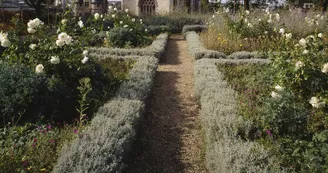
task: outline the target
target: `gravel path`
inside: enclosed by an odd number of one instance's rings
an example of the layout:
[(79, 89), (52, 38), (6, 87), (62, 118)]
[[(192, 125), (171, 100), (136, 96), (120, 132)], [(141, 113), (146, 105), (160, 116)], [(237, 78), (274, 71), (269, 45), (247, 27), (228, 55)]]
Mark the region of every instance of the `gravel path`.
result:
[(182, 35), (171, 35), (166, 53), (161, 59), (160, 64), (155, 77), (155, 84), (150, 99), (146, 116), (143, 124), (143, 128), (141, 132), (140, 143), (134, 154), (134, 158), (128, 167), (127, 173), (206, 173), (204, 166), (202, 157), (203, 151), (203, 141), (199, 117), (199, 109), (194, 97), (194, 87), (193, 60), (188, 54), (186, 41), (184, 40)]

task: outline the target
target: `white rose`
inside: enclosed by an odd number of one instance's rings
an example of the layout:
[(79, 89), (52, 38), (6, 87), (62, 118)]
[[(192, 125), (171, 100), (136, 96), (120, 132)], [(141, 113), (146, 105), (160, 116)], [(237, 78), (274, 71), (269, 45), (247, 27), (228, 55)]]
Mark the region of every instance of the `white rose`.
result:
[(8, 39), (2, 39), (1, 44), (2, 47), (10, 47), (11, 43)]
[(95, 13), (94, 16), (95, 20), (98, 20), (100, 16), (98, 13)]
[(247, 26), (250, 28), (252, 28), (254, 26), (250, 23), (249, 22)]
[(58, 40), (62, 40), (65, 41), (68, 35), (66, 34), (68, 33), (63, 32), (58, 35)]
[(65, 42), (64, 40), (56, 40), (56, 45), (60, 47), (64, 46)]
[(323, 69), (322, 68), (322, 73), (328, 73), (328, 63), (325, 63)]
[(117, 16), (114, 14), (113, 13), (112, 18), (115, 18)]
[(271, 23), (272, 23), (272, 19), (270, 19), (266, 22)]
[(276, 20), (279, 21), (280, 21), (280, 16), (277, 12), (275, 15), (276, 16)]
[(117, 11), (117, 8), (115, 6), (114, 11)]
[(301, 53), (305, 55), (309, 53), (309, 51), (307, 50), (305, 50)]
[(289, 33), (285, 34), (286, 39), (291, 39), (292, 37), (292, 33)]
[(305, 64), (301, 61), (297, 61), (295, 64), (296, 68), (295, 69), (297, 70), (305, 66)]
[(81, 20), (79, 20), (78, 23), (79, 27), (82, 28), (84, 27), (83, 21)]
[(27, 29), (28, 33), (33, 34), (37, 31), (36, 30), (32, 28), (29, 28)]
[(278, 92), (280, 92), (284, 91), (284, 88), (279, 85), (276, 85), (275, 88)]
[(61, 19), (61, 24), (64, 25), (68, 24), (67, 23), (67, 19), (63, 19), (62, 21)]
[(89, 59), (86, 55), (81, 61), (84, 65)]
[(320, 32), (318, 35), (319, 38), (322, 38), (323, 36), (322, 32), (321, 34)]
[(51, 64), (59, 64), (60, 62), (60, 60), (58, 56), (52, 56), (50, 60)]
[(226, 8), (225, 11), (227, 13), (229, 13), (229, 8)]
[(136, 19), (134, 18), (133, 17), (132, 22), (135, 22)]
[(110, 5), (109, 7), (108, 5), (108, 9), (110, 12), (113, 8), (114, 7)]
[(123, 21), (120, 21), (120, 24), (123, 24)]
[(299, 39), (299, 44), (304, 47), (306, 46), (307, 42), (303, 37), (300, 41)]
[(140, 23), (141, 22), (144, 20), (140, 19)]
[(271, 97), (275, 99), (281, 98), (281, 95), (273, 91), (271, 93)]
[(285, 31), (282, 27), (279, 31), (279, 33), (284, 34)]
[(84, 50), (83, 52), (83, 56), (87, 56), (88, 54), (88, 50)]
[(44, 66), (41, 64), (39, 64), (37, 65), (35, 70), (37, 74), (43, 73), (44, 69)]
[(125, 28), (126, 28), (129, 26), (127, 25), (122, 26)]
[(316, 97), (311, 97), (310, 101), (309, 102), (313, 107), (318, 108), (322, 107), (326, 104), (324, 102), (320, 102), (320, 100)]
[(148, 32), (148, 29), (145, 29), (145, 32)]
[(250, 11), (247, 10), (245, 11), (247, 16), (248, 15), (250, 14)]
[(27, 24), (28, 28), (36, 28), (37, 26), (37, 25), (34, 20), (30, 20)]
[(125, 9), (125, 12), (128, 13), (130, 11), (127, 9)]
[(65, 42), (65, 44), (69, 45), (70, 43), (71, 45), (72, 40), (73, 39), (69, 36), (67, 36)]
[(29, 48), (33, 50), (38, 46), (35, 44), (30, 44)]
[[(101, 13), (100, 18), (103, 18), (103, 14), (102, 15)], [(105, 21), (104, 19), (103, 21)]]

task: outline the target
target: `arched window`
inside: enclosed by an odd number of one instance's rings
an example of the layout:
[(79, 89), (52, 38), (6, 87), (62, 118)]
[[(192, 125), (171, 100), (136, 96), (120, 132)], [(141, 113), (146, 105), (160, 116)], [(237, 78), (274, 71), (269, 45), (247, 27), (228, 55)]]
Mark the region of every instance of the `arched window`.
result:
[(140, 10), (143, 15), (150, 15), (155, 14), (156, 10), (157, 4), (156, 0), (140, 0), (139, 3)]

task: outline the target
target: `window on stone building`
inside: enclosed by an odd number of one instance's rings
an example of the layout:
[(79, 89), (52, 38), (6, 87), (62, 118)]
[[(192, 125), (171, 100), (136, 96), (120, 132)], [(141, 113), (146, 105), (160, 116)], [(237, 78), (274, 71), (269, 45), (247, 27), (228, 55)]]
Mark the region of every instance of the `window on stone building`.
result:
[(157, 3), (156, 0), (142, 0), (140, 1), (141, 3), (139, 4), (141, 12), (143, 15), (150, 15), (155, 14), (156, 10)]

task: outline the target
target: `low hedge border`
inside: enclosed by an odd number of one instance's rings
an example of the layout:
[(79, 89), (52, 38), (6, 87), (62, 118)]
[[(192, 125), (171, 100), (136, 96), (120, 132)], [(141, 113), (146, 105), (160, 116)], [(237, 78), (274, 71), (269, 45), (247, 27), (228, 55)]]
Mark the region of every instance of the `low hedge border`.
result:
[[(109, 101), (99, 109), (92, 120), (90, 125), (82, 132), (82, 135), (70, 143), (65, 145), (62, 150), (53, 171), (54, 173), (87, 172), (122, 172), (125, 167), (125, 162), (128, 158), (133, 146), (140, 123), (143, 118), (146, 98), (149, 96), (153, 84), (153, 80), (158, 64), (158, 57), (150, 56), (138, 57), (136, 63), (129, 73), (129, 80), (123, 82), (118, 91), (116, 97)], [(157, 48), (162, 47), (166, 48), (166, 43), (162, 40), (167, 40), (167, 36), (162, 38), (161, 43)], [(163, 52), (157, 55), (163, 54), (164, 50), (160, 50)]]
[(227, 58), (225, 54), (221, 52), (209, 50), (206, 49), (201, 42), (198, 34), (194, 31), (190, 31), (185, 34), (186, 39), (190, 55), (196, 59), (209, 58), (219, 59), (220, 58)]
[[(195, 91), (201, 106), (201, 111), (200, 111), (203, 127), (205, 134), (206, 145), (205, 158), (206, 165), (209, 171), (214, 173), (221, 172), (283, 172), (277, 165), (274, 158), (270, 158), (270, 153), (267, 152), (263, 146), (255, 142), (242, 140), (238, 136), (238, 129), (242, 128), (247, 133), (250, 129), (251, 122), (245, 121), (242, 117), (237, 115), (236, 109), (237, 103), (236, 99), (237, 93), (228, 86), (227, 82), (223, 80), (223, 74), (218, 70), (217, 63), (235, 63), (239, 64), (246, 63), (269, 63), (265, 60), (221, 60), (209, 59), (205, 59), (197, 60), (195, 64)], [(268, 162), (264, 165), (259, 164), (264, 160)]]
[(93, 55), (94, 56), (100, 55), (101, 56), (105, 56), (103, 55), (110, 56), (114, 55), (119, 56), (154, 56), (158, 58), (161, 57), (165, 50), (166, 43), (168, 39), (169, 34), (167, 33), (163, 33), (159, 35), (158, 35), (151, 45), (145, 48), (128, 49), (114, 48), (110, 48), (100, 47), (102, 48), (93, 47), (89, 48), (89, 53)]
[(189, 53), (196, 59), (208, 58), (213, 59), (263, 59), (263, 55), (259, 55), (257, 51), (251, 52), (243, 51), (235, 52), (227, 56), (227, 55), (221, 52), (212, 50), (209, 50), (204, 47), (202, 41), (201, 43), (200, 38), (198, 34), (194, 31), (190, 31), (185, 33), (185, 37), (188, 45)]
[(182, 30), (182, 32), (183, 34), (187, 32), (192, 31), (199, 32), (206, 31), (208, 30), (208, 26), (206, 25), (185, 25)]

